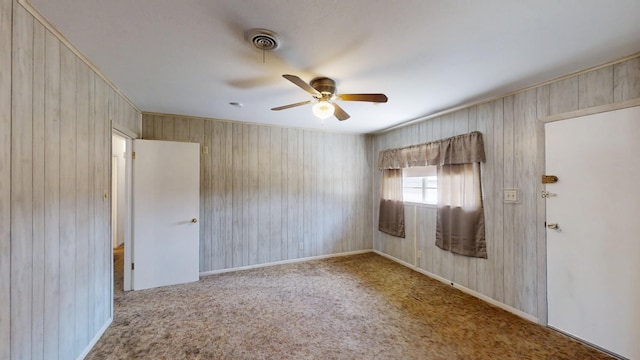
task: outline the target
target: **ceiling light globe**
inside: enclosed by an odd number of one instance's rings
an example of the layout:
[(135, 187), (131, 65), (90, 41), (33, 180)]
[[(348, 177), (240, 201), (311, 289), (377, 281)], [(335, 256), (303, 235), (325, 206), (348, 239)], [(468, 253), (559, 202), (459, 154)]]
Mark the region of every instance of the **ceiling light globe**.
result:
[(325, 119), (333, 115), (335, 110), (335, 109), (334, 105), (326, 101), (321, 101), (313, 105), (312, 110), (313, 114), (317, 117), (324, 120)]

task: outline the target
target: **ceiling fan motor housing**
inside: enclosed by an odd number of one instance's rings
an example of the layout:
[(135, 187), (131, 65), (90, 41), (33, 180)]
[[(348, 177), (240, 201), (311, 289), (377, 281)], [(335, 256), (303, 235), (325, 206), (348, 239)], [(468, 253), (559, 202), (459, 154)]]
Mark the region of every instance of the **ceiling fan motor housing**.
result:
[(325, 77), (318, 77), (311, 80), (310, 85), (312, 87), (322, 94), (324, 98), (330, 98), (334, 95), (336, 90), (335, 81), (329, 78)]

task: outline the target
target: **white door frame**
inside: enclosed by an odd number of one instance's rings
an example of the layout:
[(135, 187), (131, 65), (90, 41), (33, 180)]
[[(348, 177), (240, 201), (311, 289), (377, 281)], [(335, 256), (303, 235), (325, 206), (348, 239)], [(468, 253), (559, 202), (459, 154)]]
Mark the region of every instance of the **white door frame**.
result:
[[(131, 154), (133, 146), (132, 141), (138, 138), (136, 134), (116, 123), (112, 121), (112, 134), (114, 134), (124, 138), (126, 142), (125, 167), (125, 205), (126, 213), (124, 217), (125, 218), (124, 231), (124, 281), (123, 285), (124, 291), (129, 291), (131, 290), (132, 236), (132, 161)], [(112, 288), (113, 286), (113, 268), (111, 272), (112, 280)], [(113, 251), (110, 258), (113, 259)]]

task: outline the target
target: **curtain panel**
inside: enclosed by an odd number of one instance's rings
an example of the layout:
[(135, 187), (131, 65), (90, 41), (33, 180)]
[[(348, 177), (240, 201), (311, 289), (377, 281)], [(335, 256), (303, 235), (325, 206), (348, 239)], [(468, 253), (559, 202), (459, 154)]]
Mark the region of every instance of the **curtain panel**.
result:
[[(436, 234), (436, 246), (460, 255), (483, 258), (487, 258), (480, 168), (480, 163), (486, 160), (482, 135), (479, 131), (427, 143), (382, 151), (379, 156), (378, 167), (385, 173), (394, 169), (399, 170), (401, 175), (401, 169), (410, 167), (434, 165), (438, 165), (438, 204)], [(380, 218), (383, 218), (384, 196), (381, 200)], [(389, 205), (385, 205), (384, 211), (388, 211)], [(400, 191), (402, 186), (400, 178)]]
[(438, 191), (436, 237), (436, 246), (444, 250), (448, 250), (456, 254), (473, 257), (487, 258), (484, 217), (481, 191), (480, 172), (480, 163), (474, 162), (465, 164), (445, 165), (438, 167)]
[(398, 237), (405, 238), (404, 207), (402, 195), (402, 170), (398, 169), (387, 169), (383, 171), (381, 196), (379, 214), (379, 230), (390, 235)]

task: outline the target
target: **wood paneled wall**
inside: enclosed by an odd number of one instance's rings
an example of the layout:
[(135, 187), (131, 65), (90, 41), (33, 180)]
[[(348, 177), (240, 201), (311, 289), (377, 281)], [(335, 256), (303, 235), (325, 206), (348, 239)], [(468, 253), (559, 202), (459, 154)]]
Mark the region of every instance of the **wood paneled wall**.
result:
[(105, 199), (104, 194), (110, 194), (110, 160), (111, 120), (139, 134), (142, 115), (96, 74), (51, 32), (15, 1), (0, 0), (0, 163), (1, 286), (0, 291), (0, 359), (75, 359), (84, 352), (94, 338), (112, 317), (112, 291), (110, 227), (110, 197)]
[[(372, 248), (373, 226), (371, 216), (371, 137), (340, 134), (193, 118), (187, 118), (145, 114), (143, 118), (143, 138), (148, 139), (196, 142), (208, 147), (208, 154), (201, 154), (200, 269), (204, 272), (307, 257), (368, 249)], [(304, 249), (298, 250), (301, 242)]]
[[(376, 136), (374, 140), (374, 159), (382, 150), (426, 142), (476, 130), (483, 132), (487, 159), (482, 168), (488, 259), (478, 259), (455, 255), (441, 250), (434, 245), (436, 212), (434, 207), (406, 206), (407, 224), (407, 238), (400, 239), (375, 231), (374, 248), (429, 272), (454, 282), (546, 322), (546, 252), (544, 203), (538, 194), (542, 187), (539, 180), (544, 170), (544, 128), (540, 118), (640, 98), (640, 58), (634, 58), (626, 61), (594, 70), (442, 116), (420, 122)], [(520, 203), (504, 204), (502, 191), (506, 188), (519, 188)], [(375, 171), (374, 188), (380, 187), (380, 171)], [(380, 192), (375, 191), (375, 214)], [(416, 250), (422, 251), (422, 257), (416, 260)]]
[(10, 239), (10, 229), (11, 219), (10, 208), (11, 190), (10, 186), (11, 178), (10, 168), (11, 164), (11, 76), (12, 26), (11, 21), (13, 0), (0, 0), (0, 359), (10, 359), (10, 316), (11, 312), (10, 303), (11, 262), (10, 251), (11, 246)]

